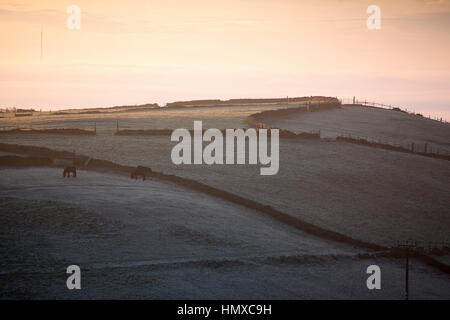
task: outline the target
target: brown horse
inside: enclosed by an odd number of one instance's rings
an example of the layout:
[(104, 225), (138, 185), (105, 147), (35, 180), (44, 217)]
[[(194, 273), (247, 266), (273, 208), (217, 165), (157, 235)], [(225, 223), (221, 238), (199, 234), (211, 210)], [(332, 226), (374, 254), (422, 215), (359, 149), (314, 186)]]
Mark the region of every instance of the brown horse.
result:
[(132, 180), (133, 178), (137, 180), (139, 176), (142, 176), (144, 182), (146, 180), (146, 176), (150, 176), (152, 173), (152, 169), (147, 167), (139, 166), (131, 172), (131, 176)]
[(77, 173), (76, 171), (76, 167), (72, 166), (68, 166), (70, 167), (66, 167), (63, 172), (63, 177), (70, 177), (71, 172), (72, 173), (72, 177), (76, 177)]

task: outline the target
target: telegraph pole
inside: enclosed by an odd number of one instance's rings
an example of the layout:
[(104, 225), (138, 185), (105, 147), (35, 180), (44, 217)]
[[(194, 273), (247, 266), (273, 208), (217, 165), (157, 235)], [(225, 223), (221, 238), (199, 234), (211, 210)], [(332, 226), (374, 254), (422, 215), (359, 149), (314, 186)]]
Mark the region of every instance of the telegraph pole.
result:
[(407, 247), (406, 251), (406, 255), (405, 278), (405, 300), (408, 300), (409, 296), (409, 251)]
[(401, 241), (403, 242), (398, 242), (398, 247), (404, 249), (405, 253), (405, 280), (405, 300), (409, 300), (409, 250), (411, 249), (415, 249), (417, 246), (416, 242), (410, 241)]
[(40, 59), (42, 62), (43, 56), (43, 27), (41, 24), (41, 34), (40, 41), (41, 39), (40, 44), (41, 44), (40, 49)]

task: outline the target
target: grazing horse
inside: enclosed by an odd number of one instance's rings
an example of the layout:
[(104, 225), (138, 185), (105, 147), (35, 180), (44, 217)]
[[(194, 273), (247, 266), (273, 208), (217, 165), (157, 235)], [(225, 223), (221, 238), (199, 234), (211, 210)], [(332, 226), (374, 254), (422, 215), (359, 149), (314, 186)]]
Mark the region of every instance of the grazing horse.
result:
[(76, 167), (72, 166), (68, 166), (70, 167), (66, 167), (63, 172), (63, 177), (66, 177), (67, 174), (67, 177), (70, 177), (71, 172), (72, 173), (72, 177), (76, 177), (77, 173), (76, 171)]
[(138, 167), (131, 172), (131, 176), (132, 180), (133, 178), (137, 180), (139, 176), (142, 176), (144, 182), (146, 180), (146, 176), (150, 176), (152, 172), (152, 169), (147, 167), (140, 166), (136, 166)]

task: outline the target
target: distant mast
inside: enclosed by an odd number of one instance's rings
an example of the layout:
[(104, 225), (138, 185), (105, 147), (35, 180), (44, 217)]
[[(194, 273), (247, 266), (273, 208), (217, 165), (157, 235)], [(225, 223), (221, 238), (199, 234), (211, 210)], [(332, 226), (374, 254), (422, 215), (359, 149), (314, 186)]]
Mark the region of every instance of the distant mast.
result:
[(40, 59), (42, 62), (43, 56), (43, 27), (41, 24), (41, 28), (40, 43)]

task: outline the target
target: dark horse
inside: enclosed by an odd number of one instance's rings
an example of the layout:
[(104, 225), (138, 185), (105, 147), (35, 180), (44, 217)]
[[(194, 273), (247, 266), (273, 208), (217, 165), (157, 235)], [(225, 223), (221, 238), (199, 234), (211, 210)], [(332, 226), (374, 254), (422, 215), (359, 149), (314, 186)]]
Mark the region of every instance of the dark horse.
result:
[(139, 166), (131, 172), (131, 176), (132, 180), (133, 178), (137, 180), (139, 176), (142, 176), (144, 182), (146, 180), (146, 176), (150, 176), (152, 172), (152, 169), (147, 167)]
[(77, 172), (76, 171), (76, 167), (72, 166), (68, 166), (70, 167), (66, 167), (63, 172), (63, 177), (70, 177), (71, 172), (72, 173), (72, 177), (76, 177)]

